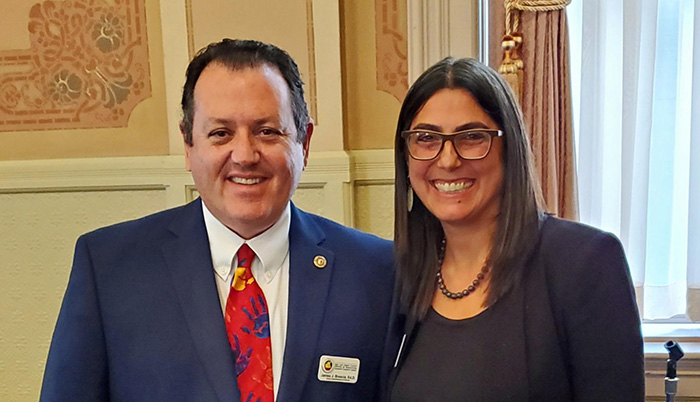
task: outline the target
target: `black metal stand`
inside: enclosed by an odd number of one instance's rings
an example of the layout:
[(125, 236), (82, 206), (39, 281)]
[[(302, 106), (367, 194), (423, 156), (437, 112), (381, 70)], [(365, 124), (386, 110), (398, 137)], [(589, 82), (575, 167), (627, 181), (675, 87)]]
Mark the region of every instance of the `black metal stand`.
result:
[(667, 361), (667, 367), (665, 381), (666, 402), (674, 402), (677, 391), (678, 384), (677, 371), (677, 363), (684, 355), (684, 353), (677, 342), (670, 340), (663, 345), (669, 353), (669, 357)]

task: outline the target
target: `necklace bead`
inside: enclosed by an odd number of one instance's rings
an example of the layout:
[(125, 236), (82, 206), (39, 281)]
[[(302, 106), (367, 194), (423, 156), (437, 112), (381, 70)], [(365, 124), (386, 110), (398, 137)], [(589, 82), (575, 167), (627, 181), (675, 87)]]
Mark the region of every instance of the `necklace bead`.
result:
[(467, 288), (459, 292), (452, 292), (447, 289), (442, 274), (442, 265), (444, 260), (446, 244), (446, 240), (443, 238), (441, 245), (438, 261), (439, 268), (436, 277), (438, 288), (443, 295), (454, 300), (460, 299), (469, 295), (474, 292), (485, 277), (489, 270), (488, 265), (484, 264), (477, 276)]

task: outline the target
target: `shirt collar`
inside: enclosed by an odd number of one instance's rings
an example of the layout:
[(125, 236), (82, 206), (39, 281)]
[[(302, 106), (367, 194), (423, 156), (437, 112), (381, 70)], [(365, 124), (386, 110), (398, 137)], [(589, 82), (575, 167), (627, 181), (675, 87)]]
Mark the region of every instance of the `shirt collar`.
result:
[(289, 252), (289, 233), (291, 212), (289, 202), (276, 223), (271, 227), (254, 238), (245, 240), (227, 227), (221, 222), (209, 211), (204, 202), (201, 202), (205, 226), (207, 230), (213, 266), (214, 270), (218, 276), (225, 280), (229, 277), (232, 267), (236, 263), (235, 259), (237, 251), (243, 243), (247, 243), (255, 253), (261, 265), (253, 264), (253, 274), (259, 282), (269, 283), (280, 269)]

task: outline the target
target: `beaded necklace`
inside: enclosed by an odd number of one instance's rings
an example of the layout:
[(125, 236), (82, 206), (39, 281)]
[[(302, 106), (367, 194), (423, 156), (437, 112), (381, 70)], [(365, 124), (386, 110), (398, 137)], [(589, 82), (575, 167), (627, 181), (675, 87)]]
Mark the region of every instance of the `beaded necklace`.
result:
[(444, 280), (442, 276), (442, 265), (445, 257), (446, 241), (443, 237), (438, 260), (439, 269), (436, 275), (437, 285), (442, 294), (447, 297), (454, 300), (463, 298), (474, 292), (481, 282), (485, 277), (489, 270), (487, 263), (485, 263), (476, 277), (468, 287), (459, 292), (452, 292), (448, 290), (444, 283)]

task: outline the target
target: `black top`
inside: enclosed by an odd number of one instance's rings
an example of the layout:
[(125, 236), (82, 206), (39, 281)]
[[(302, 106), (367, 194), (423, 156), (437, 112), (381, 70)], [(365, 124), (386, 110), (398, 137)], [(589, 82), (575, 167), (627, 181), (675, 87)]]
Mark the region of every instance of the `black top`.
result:
[(613, 235), (584, 225), (549, 217), (543, 219), (536, 248), (524, 266), (522, 281), (488, 310), (473, 319), (455, 323), (455, 328), (445, 328), (433, 313), (428, 324), (399, 309), (399, 303), (395, 301), (395, 314), (392, 318), (383, 366), (384, 401), (458, 400), (470, 401), (493, 400), (523, 400), (535, 402), (644, 402), (644, 371), (643, 348), (639, 317), (628, 267), (621, 244)]
[(418, 402), (439, 401), (443, 402), (478, 401), (527, 401), (527, 376), (524, 356), (513, 356), (524, 351), (524, 338), (521, 326), (517, 324), (522, 311), (518, 311), (519, 303), (513, 302), (522, 292), (508, 292), (508, 294), (492, 306), (475, 317), (461, 320), (447, 319), (431, 308), (415, 334), (415, 341), (396, 379), (391, 398), (391, 402)]

